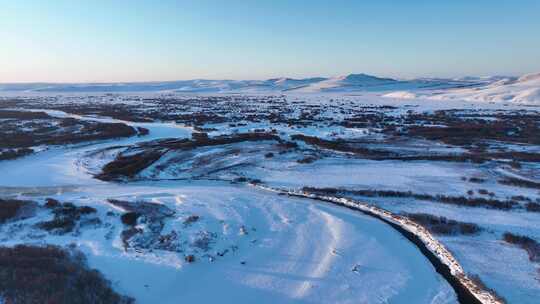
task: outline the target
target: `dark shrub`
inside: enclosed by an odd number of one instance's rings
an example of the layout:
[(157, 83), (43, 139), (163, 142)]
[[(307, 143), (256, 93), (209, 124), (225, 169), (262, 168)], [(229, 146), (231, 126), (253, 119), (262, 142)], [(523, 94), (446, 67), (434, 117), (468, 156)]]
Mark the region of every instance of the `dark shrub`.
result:
[(55, 208), (60, 206), (61, 204), (58, 200), (50, 198), (47, 198), (45, 203), (45, 207), (50, 208)]
[(515, 195), (517, 196), (512, 196), (511, 199), (515, 201), (532, 201), (529, 198), (522, 195)]
[(526, 204), (526, 210), (530, 212), (540, 212), (540, 205), (539, 203), (535, 203), (531, 202)]
[(78, 210), (80, 214), (90, 214), (95, 213), (98, 211), (94, 208), (89, 206), (80, 206)]
[(72, 218), (66, 217), (56, 217), (50, 221), (46, 221), (38, 223), (37, 226), (39, 228), (48, 231), (57, 230), (56, 232), (60, 234), (64, 234), (73, 231), (76, 225), (76, 221)]
[(229, 135), (221, 135), (210, 138), (205, 135), (199, 135), (207, 133), (193, 133), (194, 139), (170, 139), (154, 141), (149, 142), (139, 145), (133, 150), (128, 149), (124, 154), (120, 154), (112, 161), (106, 164), (102, 169), (102, 172), (95, 177), (102, 180), (116, 180), (126, 178), (132, 178), (145, 169), (160, 159), (167, 152), (173, 150), (190, 150), (202, 147), (216, 146), (244, 142), (267, 141), (281, 141), (279, 136), (269, 133), (244, 133)]
[(490, 192), (485, 189), (479, 189), (478, 192), (479, 194), (484, 195), (488, 195), (489, 193)]
[(5, 150), (0, 152), (0, 160), (6, 160), (13, 159), (25, 156), (33, 153), (35, 151), (29, 148), (21, 148), (19, 149), (11, 149)]
[(191, 225), (191, 224), (196, 222), (201, 218), (197, 215), (191, 215), (184, 220), (184, 225)]
[(532, 181), (519, 179), (517, 178), (508, 177), (506, 178), (498, 181), (499, 183), (507, 185), (521, 187), (525, 188), (540, 189), (540, 183)]
[(35, 206), (35, 203), (28, 201), (9, 199), (0, 199), (0, 224), (4, 223), (10, 220), (25, 218), (33, 214), (33, 210)]
[(478, 225), (473, 223), (461, 222), (454, 220), (450, 220), (444, 217), (437, 216), (429, 214), (421, 213), (411, 213), (407, 214), (404, 214), (416, 222), (427, 228), (431, 232), (436, 234), (447, 235), (473, 235), (483, 231)]
[(312, 163), (317, 160), (317, 158), (310, 156), (306, 156), (308, 157), (305, 157), (301, 159), (297, 160), (297, 163), (304, 164), (308, 164)]
[(149, 134), (149, 130), (147, 128), (141, 127), (137, 127), (138, 135), (139, 136), (144, 136)]
[(1, 110), (0, 110), (0, 118), (3, 119), (12, 119), (25, 120), (44, 119), (48, 119), (53, 118), (44, 112), (23, 111)]
[(234, 181), (237, 182), (246, 182), (249, 180), (245, 177), (237, 177), (239, 178), (235, 178)]
[(5, 247), (0, 247), (0, 293), (6, 303), (20, 304), (39, 304), (43, 303), (68, 304), (112, 303), (119, 304), (135, 303), (133, 299), (118, 294), (111, 288), (111, 284), (96, 270), (88, 268), (85, 257), (82, 253), (50, 245), (42, 247), (19, 245), (13, 248)]
[(259, 179), (254, 179), (250, 180), (250, 183), (254, 185), (257, 185), (262, 183), (263, 182)]
[[(31, 147), (41, 145), (58, 145), (71, 144), (89, 141), (122, 137), (132, 136), (138, 133), (135, 129), (123, 123), (104, 123), (68, 118), (60, 119), (48, 116), (42, 117), (35, 117), (36, 112), (30, 112), (27, 114), (23, 114), (33, 120), (20, 124), (20, 118), (13, 122), (3, 122), (3, 128), (0, 129), (0, 148), (9, 148), (8, 154), (4, 155), (0, 155), (1, 158), (11, 158), (21, 156), (31, 152)], [(31, 127), (31, 130), (26, 130), (25, 127)]]
[(330, 188), (322, 188), (304, 187), (303, 191), (307, 192), (331, 195), (348, 195), (370, 197), (387, 197), (410, 198), (421, 200), (425, 200), (461, 206), (472, 207), (484, 207), (503, 210), (509, 210), (519, 205), (516, 202), (508, 200), (504, 201), (494, 199), (476, 198), (472, 197), (456, 196), (434, 195), (414, 193), (410, 191), (373, 190), (353, 190)]
[(105, 180), (111, 180), (116, 179), (122, 177), (133, 177), (140, 172), (152, 164), (156, 161), (165, 153), (158, 150), (150, 150), (148, 151), (144, 151), (140, 153), (126, 156), (118, 155), (115, 160), (105, 165), (102, 169), (102, 173), (96, 176), (98, 179)]
[(520, 162), (514, 160), (510, 162), (510, 166), (515, 169), (521, 169), (522, 166), (521, 166)]
[(54, 208), (53, 213), (58, 216), (66, 216), (71, 217), (77, 219), (82, 215), (92, 214), (98, 212), (95, 208), (87, 206), (80, 206), (80, 207), (68, 202), (60, 205)]
[(540, 262), (540, 244), (535, 240), (531, 238), (526, 236), (522, 236), (510, 233), (511, 232), (507, 232), (503, 234), (503, 240), (508, 243), (516, 245), (527, 251), (529, 258), (532, 262)]
[(39, 228), (48, 231), (53, 231), (59, 234), (63, 234), (71, 232), (75, 229), (82, 216), (84, 216), (98, 212), (95, 208), (87, 206), (78, 206), (68, 202), (63, 204), (56, 200), (52, 199), (47, 199), (45, 206), (51, 209), (54, 216), (52, 220), (40, 222), (35, 225)]
[(194, 140), (201, 141), (205, 141), (209, 138), (207, 133), (203, 132), (193, 132), (192, 135), (192, 139)]
[(481, 183), (485, 182), (485, 179), (473, 177), (471, 177), (470, 179), (469, 177), (469, 182), (476, 183)]
[(129, 226), (134, 226), (137, 224), (137, 220), (140, 216), (140, 214), (136, 212), (127, 212), (122, 215), (121, 218), (122, 223)]

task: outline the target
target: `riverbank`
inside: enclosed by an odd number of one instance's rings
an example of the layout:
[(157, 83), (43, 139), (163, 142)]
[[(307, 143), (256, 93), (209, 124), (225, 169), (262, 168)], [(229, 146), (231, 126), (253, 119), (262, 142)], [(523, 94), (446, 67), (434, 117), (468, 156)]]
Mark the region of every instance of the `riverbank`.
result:
[(330, 203), (359, 211), (365, 214), (376, 218), (388, 224), (415, 245), (430, 262), (436, 270), (452, 287), (456, 293), (459, 302), (463, 304), (467, 303), (490, 304), (500, 304), (504, 303), (495, 295), (481, 287), (468, 276), (453, 255), (425, 228), (404, 216), (397, 215), (380, 208), (361, 202), (350, 199), (315, 194), (303, 191), (284, 190), (260, 185), (256, 185), (256, 187), (266, 190), (290, 196), (306, 198)]

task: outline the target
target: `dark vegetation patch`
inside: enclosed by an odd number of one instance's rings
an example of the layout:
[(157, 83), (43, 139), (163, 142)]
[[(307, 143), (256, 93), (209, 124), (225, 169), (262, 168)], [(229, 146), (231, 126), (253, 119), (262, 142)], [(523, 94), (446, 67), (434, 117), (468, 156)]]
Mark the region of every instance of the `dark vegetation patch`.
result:
[(185, 226), (188, 226), (196, 222), (200, 219), (200, 216), (196, 215), (192, 215), (188, 216), (183, 222)]
[[(96, 209), (88, 206), (77, 206), (71, 203), (61, 203), (53, 199), (48, 199), (45, 205), (46, 207), (51, 209), (54, 216), (52, 220), (37, 223), (36, 226), (41, 229), (59, 234), (64, 234), (73, 232), (85, 217), (92, 214), (94, 214), (98, 211)], [(94, 219), (95, 224), (100, 224), (101, 222), (98, 217)]]
[(34, 146), (45, 145), (58, 145), (71, 144), (90, 141), (132, 136), (138, 133), (135, 129), (123, 123), (106, 123), (91, 121), (80, 120), (72, 118), (58, 118), (50, 116), (43, 112), (7, 111), (0, 111), (0, 119), (4, 119), (0, 131), (0, 149), (4, 149), (0, 154), (0, 159), (8, 159), (23, 156), (32, 152), (29, 148)]
[(140, 216), (140, 214), (136, 212), (126, 212), (121, 216), (121, 220), (124, 225), (130, 226), (134, 226), (137, 224), (137, 220)]
[(485, 181), (485, 179), (473, 177), (472, 177), (468, 179), (469, 182), (476, 183), (484, 183)]
[(47, 106), (51, 109), (58, 110), (73, 114), (109, 117), (120, 120), (135, 122), (150, 122), (155, 121), (144, 113), (140, 111), (139, 105), (130, 105), (122, 103), (95, 103), (89, 102), (84, 104), (51, 104)]
[[(533, 162), (540, 162), (540, 154), (536, 153), (515, 151), (499, 152), (472, 151), (464, 153), (448, 152), (441, 152), (435, 153), (426, 151), (413, 154), (402, 154), (399, 150), (389, 151), (381, 149), (376, 149), (364, 147), (358, 141), (338, 140), (329, 140), (316, 137), (298, 134), (291, 136), (292, 139), (301, 141), (320, 148), (332, 150), (340, 152), (350, 153), (362, 158), (381, 161), (385, 160), (416, 161), (420, 160), (431, 161), (463, 162), (482, 163), (495, 160), (505, 160), (512, 159), (515, 163), (516, 161)], [(471, 178), (469, 182), (478, 183), (484, 182), (479, 178)], [(390, 140), (387, 144), (393, 144)]]
[(406, 131), (408, 135), (422, 137), (431, 140), (435, 140), (454, 145), (463, 146), (468, 146), (472, 144), (488, 140), (513, 143), (540, 144), (540, 117), (536, 115), (517, 112), (510, 113), (480, 114), (463, 114), (458, 111), (452, 110), (446, 110), (442, 111), (436, 111), (432, 114), (422, 113), (412, 113), (406, 118), (406, 123), (411, 124)]
[(529, 260), (533, 262), (540, 262), (540, 244), (535, 240), (529, 237), (525, 236), (517, 235), (509, 232), (503, 233), (503, 240), (508, 243), (518, 246), (523, 249), (528, 253)]
[(187, 255), (186, 257), (185, 255), (185, 260), (187, 263), (191, 263), (195, 262), (196, 259), (194, 255)]
[(276, 141), (281, 142), (280, 137), (272, 133), (256, 132), (251, 133), (242, 133), (227, 135), (221, 135), (213, 137), (196, 137), (191, 140), (187, 139), (183, 139), (177, 140), (178, 139), (165, 140), (148, 143), (151, 146), (177, 150), (189, 150), (201, 147), (215, 146), (254, 141)]
[(478, 194), (483, 195), (487, 195), (493, 197), (495, 194), (492, 192), (487, 191), (489, 190), (483, 189), (479, 189), (477, 190)]
[(132, 178), (161, 158), (167, 151), (184, 150), (190, 150), (202, 147), (214, 146), (253, 141), (262, 141), (271, 140), (281, 142), (279, 136), (269, 133), (241, 133), (239, 134), (217, 136), (210, 138), (206, 136), (197, 135), (190, 139), (170, 139), (154, 141), (141, 144), (133, 147), (137, 153), (133, 153), (133, 151), (129, 149), (123, 153), (121, 153), (112, 161), (108, 163), (102, 168), (102, 172), (95, 177), (102, 180), (119, 180), (123, 178)]
[(297, 160), (297, 163), (302, 164), (309, 164), (314, 162), (319, 158), (312, 156), (307, 156), (303, 158)]
[(23, 245), (19, 245), (12, 248), (6, 247), (0, 247), (0, 293), (5, 303), (24, 304), (56, 303), (61, 304), (87, 304), (102, 303), (121, 304), (134, 303), (134, 299), (117, 294), (111, 287), (111, 283), (107, 280), (96, 270), (89, 268), (83, 254), (73, 250), (68, 250), (55, 246), (49, 245), (42, 247)]
[(248, 183), (254, 185), (260, 184), (263, 182), (259, 179), (249, 178), (248, 177), (240, 176), (241, 177), (234, 178), (232, 182), (233, 183)]
[(480, 233), (483, 229), (476, 224), (447, 219), (447, 218), (424, 213), (406, 213), (405, 215), (428, 229), (431, 232), (435, 234), (446, 235), (474, 235)]
[[(30, 100), (4, 100), (5, 105), (29, 108), (36, 107), (59, 110), (84, 115), (99, 115), (134, 121), (173, 121), (193, 126), (202, 133), (194, 133), (194, 141), (204, 140), (196, 136), (207, 136), (206, 132), (217, 129), (214, 124), (227, 124), (231, 127), (245, 126), (251, 123), (265, 123), (270, 126), (274, 124), (286, 125), (292, 128), (341, 126), (347, 128), (369, 128), (371, 133), (378, 133), (385, 136), (361, 137), (372, 146), (360, 143), (356, 140), (328, 140), (310, 136), (296, 135), (295, 140), (302, 141), (321, 148), (354, 154), (359, 157), (376, 160), (396, 160), (411, 161), (420, 160), (482, 163), (488, 161), (502, 159), (511, 159), (517, 165), (519, 161), (540, 162), (540, 153), (513, 151), (511, 147), (501, 148), (501, 143), (524, 144), (539, 144), (538, 138), (540, 118), (535, 112), (523, 110), (448, 110), (420, 113), (411, 110), (400, 116), (395, 115), (395, 107), (363, 104), (343, 98), (334, 98), (330, 100), (332, 107), (307, 103), (302, 100), (290, 100), (285, 96), (201, 96), (193, 97), (166, 96), (154, 98), (138, 98), (139, 103), (133, 103), (133, 96), (110, 95), (110, 101), (96, 101), (108, 97), (103, 95), (95, 100), (91, 97), (84, 103), (72, 103), (68, 100), (50, 97), (51, 102), (44, 102), (40, 99)], [(468, 152), (442, 151), (434, 152), (427, 149), (411, 152), (400, 149), (400, 143), (411, 138), (427, 139), (465, 148)], [(271, 133), (277, 130), (270, 127), (271, 131), (257, 130)], [(384, 144), (378, 149), (378, 144)]]
[(0, 111), (0, 119), (10, 119), (27, 120), (44, 119), (48, 119), (52, 118), (45, 112), (25, 111), (2, 110), (1, 110)]
[(6, 160), (13, 159), (21, 157), (32, 154), (34, 152), (32, 149), (26, 148), (21, 148), (19, 149), (9, 149), (1, 150), (0, 153), (0, 161), (2, 160)]
[(51, 198), (47, 198), (44, 205), (46, 208), (55, 209), (53, 208), (61, 207), (61, 202), (55, 199)]
[(509, 200), (503, 201), (495, 199), (475, 198), (460, 196), (432, 195), (414, 193), (410, 191), (396, 191), (374, 190), (350, 190), (334, 188), (320, 188), (304, 187), (302, 191), (335, 196), (338, 195), (351, 195), (367, 197), (381, 197), (404, 198), (411, 198), (419, 200), (424, 200), (437, 202), (454, 205), (470, 207), (482, 207), (494, 209), (507, 210), (514, 208), (519, 208), (519, 204), (517, 202)]
[[(178, 233), (174, 230), (164, 236), (162, 232), (165, 225), (165, 220), (174, 216), (175, 212), (164, 205), (141, 201), (132, 202), (120, 200), (109, 199), (108, 202), (113, 205), (122, 208), (126, 212), (120, 217), (126, 228), (120, 233), (125, 250), (132, 248), (139, 250), (148, 250), (157, 249), (173, 251), (179, 251), (178, 237)], [(144, 229), (135, 227), (138, 222), (146, 224)]]
[(540, 189), (540, 183), (527, 180), (520, 179), (511, 177), (505, 177), (505, 178), (498, 181), (500, 183), (505, 185), (521, 187), (525, 188)]
[(192, 139), (196, 141), (205, 141), (209, 139), (209, 137), (207, 133), (205, 132), (193, 132), (192, 135)]
[(11, 199), (0, 199), (0, 224), (6, 223), (6, 222), (24, 219), (30, 217), (34, 215), (37, 204), (31, 201)]
[[(496, 152), (474, 151), (463, 153), (449, 152), (443, 153), (441, 152), (435, 153), (427, 151), (413, 154), (405, 154), (399, 151), (399, 145), (396, 145), (396, 149), (392, 151), (365, 147), (362, 143), (356, 141), (342, 140), (329, 140), (316, 137), (298, 134), (290, 136), (292, 139), (305, 142), (306, 143), (324, 149), (332, 150), (340, 152), (349, 153), (362, 158), (381, 161), (386, 160), (415, 161), (423, 160), (430, 161), (465, 162), (482, 163), (494, 160), (502, 160), (513, 159), (514, 161), (535, 162), (540, 162), (540, 154), (536, 153), (512, 151), (506, 152)], [(483, 179), (472, 178), (471, 182), (481, 183)], [(382, 143), (393, 144), (392, 141), (382, 142)]]
[(291, 139), (305, 142), (305, 143), (325, 149), (328, 149), (341, 152), (352, 153), (366, 157), (373, 158), (382, 157), (386, 157), (392, 155), (390, 152), (370, 149), (362, 147), (352, 145), (348, 142), (343, 140), (328, 140), (313, 136), (308, 136), (300, 134), (291, 135)]
[(131, 155), (124, 155), (120, 154), (112, 161), (108, 163), (102, 168), (102, 172), (95, 177), (99, 179), (107, 181), (124, 178), (133, 178), (137, 174), (161, 158), (161, 157), (166, 151), (154, 149), (146, 150), (139, 153)]
[(238, 177), (233, 180), (233, 182), (239, 183), (243, 183), (248, 182), (248, 178), (243, 176), (239, 177)]
[(138, 134), (138, 136), (144, 136), (149, 134), (149, 129), (142, 127), (136, 127)]
[(530, 212), (540, 212), (540, 204), (538, 203), (530, 202), (526, 204), (526, 210)]

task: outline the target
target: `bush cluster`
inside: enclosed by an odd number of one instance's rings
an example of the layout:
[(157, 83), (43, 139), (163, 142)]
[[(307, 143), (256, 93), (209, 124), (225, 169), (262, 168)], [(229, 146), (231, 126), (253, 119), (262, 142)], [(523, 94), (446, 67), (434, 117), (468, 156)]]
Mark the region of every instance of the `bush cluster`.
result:
[(5, 303), (22, 304), (40, 304), (44, 303), (57, 304), (90, 304), (103, 303), (122, 304), (135, 303), (132, 298), (120, 295), (113, 290), (110, 283), (97, 270), (91, 269), (87, 266), (86, 259), (82, 253), (64, 249), (56, 246), (48, 245), (43, 247), (24, 245), (19, 245), (13, 248), (7, 247), (0, 247), (0, 293)]

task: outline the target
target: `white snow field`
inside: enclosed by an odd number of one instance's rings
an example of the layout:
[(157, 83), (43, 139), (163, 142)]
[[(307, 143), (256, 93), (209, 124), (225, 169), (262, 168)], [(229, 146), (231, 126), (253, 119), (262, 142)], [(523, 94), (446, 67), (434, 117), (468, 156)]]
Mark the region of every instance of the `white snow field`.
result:
[(93, 92), (97, 93), (110, 92), (167, 92), (190, 93), (244, 93), (295, 92), (299, 93), (312, 92), (316, 93), (331, 92), (378, 91), (401, 89), (446, 88), (469, 86), (484, 84), (487, 80), (469, 79), (464, 80), (442, 79), (427, 79), (397, 80), (389, 78), (384, 78), (363, 74), (352, 74), (348, 75), (328, 78), (324, 77), (317, 77), (301, 79), (279, 78), (264, 80), (203, 80), (205, 79), (166, 82), (116, 83), (59, 84), (55, 83), (9, 84), (0, 84), (0, 92), (69, 93)]
[(58, 83), (0, 84), (0, 91), (3, 95), (14, 94), (50, 94), (55, 93), (66, 94), (89, 93), (168, 93), (207, 94), (231, 93), (238, 94), (266, 94), (273, 93), (300, 94), (309, 93), (313, 94), (330, 93), (346, 94), (370, 92), (387, 98), (402, 99), (422, 99), (526, 104), (531, 105), (540, 105), (540, 73), (533, 73), (519, 77), (507, 76), (465, 77), (452, 79), (442, 78), (395, 79), (364, 74), (352, 74), (335, 77), (316, 77), (300, 79), (285, 78), (276, 78), (264, 80), (208, 80), (202, 79), (192, 80), (161, 82), (101, 83)]
[[(300, 79), (281, 78), (262, 81), (192, 81), (161, 83), (0, 85), (0, 110), (44, 112), (52, 117), (125, 124), (148, 132), (136, 136), (61, 145), (29, 146), (34, 153), (14, 159), (0, 161), (0, 197), (36, 201), (39, 206), (34, 216), (0, 224), (0, 247), (21, 244), (73, 245), (86, 254), (90, 265), (111, 281), (114, 290), (141, 303), (215, 302), (262, 303), (459, 303), (456, 290), (415, 245), (396, 229), (379, 219), (339, 205), (343, 202), (361, 202), (361, 210), (373, 210), (413, 232), (442, 260), (447, 252), (454, 276), (461, 274), (482, 280), (466, 287), (472, 290), (480, 287), (480, 303), (537, 303), (540, 293), (540, 261), (525, 249), (502, 240), (507, 231), (540, 242), (540, 191), (540, 140), (526, 129), (537, 130), (540, 113), (538, 74), (514, 78), (490, 78), (397, 80), (358, 74), (341, 77)], [(97, 209), (95, 215), (83, 216), (70, 233), (48, 232), (37, 227), (55, 216), (44, 204), (49, 198)], [(473, 234), (436, 234), (396, 217), (422, 213), (479, 226), (480, 232)], [(126, 175), (110, 166), (157, 152), (158, 156)], [(284, 195), (288, 192), (305, 195), (304, 187), (334, 189), (336, 194), (325, 201)], [(123, 216), (134, 210), (142, 214), (133, 226), (123, 223)], [(254, 134), (264, 139), (236, 140), (242, 134)], [(428, 126), (430, 131), (461, 130), (453, 133), (423, 133)], [(109, 165), (113, 174), (101, 175)], [(468, 128), (480, 132), (467, 134)]]
[(457, 88), (444, 90), (422, 91), (396, 91), (384, 94), (384, 97), (409, 99), (418, 98), (425, 98), (437, 100), (463, 100), (485, 102), (512, 103), (540, 105), (540, 73), (526, 75), (518, 78), (503, 78), (485, 85), (468, 88)]
[[(217, 301), (234, 302), (289, 303), (388, 303), (456, 303), (454, 292), (415, 247), (388, 226), (370, 217), (348, 210), (322, 203), (279, 196), (247, 186), (232, 186), (227, 183), (198, 181), (176, 182), (139, 182), (131, 184), (116, 184), (97, 181), (87, 174), (78, 161), (83, 153), (109, 145), (127, 144), (136, 138), (64, 148), (56, 148), (24, 158), (0, 163), (0, 194), (5, 196), (38, 200), (49, 198), (95, 207), (101, 215), (116, 209), (106, 200), (119, 199), (134, 201), (142, 200), (166, 206), (175, 211), (177, 218), (166, 224), (166, 231), (178, 228), (187, 245), (184, 250), (197, 255), (198, 262), (189, 265), (183, 259), (183, 254), (157, 250), (148, 252), (124, 251), (120, 238), (120, 223), (117, 219), (98, 229), (82, 229), (78, 235), (38, 237), (31, 231), (34, 224), (44, 218), (36, 217), (2, 230), (1, 245), (11, 245), (21, 243), (35, 244), (46, 243), (63, 245), (74, 244), (88, 256), (90, 265), (102, 272), (119, 292), (133, 297), (140, 303), (212, 302)], [(146, 125), (151, 130), (148, 139), (163, 136), (188, 136), (189, 132), (173, 124), (152, 126)], [(204, 251), (189, 244), (199, 235), (208, 232), (217, 234), (210, 250)], [(200, 221), (187, 229), (182, 219), (194, 214), (200, 216)], [(228, 250), (226, 256), (218, 257), (214, 252)]]

